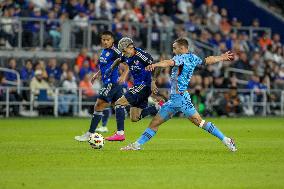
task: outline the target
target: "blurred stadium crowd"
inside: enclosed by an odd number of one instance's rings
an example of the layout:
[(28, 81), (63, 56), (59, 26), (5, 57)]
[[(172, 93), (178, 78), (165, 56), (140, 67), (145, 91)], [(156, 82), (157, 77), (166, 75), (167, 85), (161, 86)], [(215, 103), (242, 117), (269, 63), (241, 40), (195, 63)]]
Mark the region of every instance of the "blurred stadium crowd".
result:
[[(212, 0), (204, 0), (201, 5), (197, 6), (194, 0), (79, 0), (5, 0), (0, 2), (0, 45), (4, 48), (15, 47), (17, 43), (17, 32), (13, 25), (17, 17), (28, 17), (46, 19), (46, 26), (45, 47), (55, 48), (59, 46), (62, 35), (60, 25), (55, 20), (76, 20), (79, 28), (85, 28), (90, 20), (112, 21), (112, 29), (118, 40), (123, 36), (132, 37), (138, 47), (146, 48), (147, 37), (144, 32), (137, 33), (134, 28), (130, 33), (126, 33), (130, 22), (145, 24), (152, 18), (153, 24), (151, 39), (153, 48), (159, 53), (156, 61), (170, 58), (171, 54), (166, 54), (159, 50), (159, 45), (161, 38), (159, 29), (163, 27), (174, 27), (173, 39), (179, 37), (187, 37), (213, 47), (220, 53), (230, 50), (235, 53), (235, 60), (232, 64), (226, 62), (202, 68), (196, 71), (190, 83), (192, 100), (201, 113), (208, 115), (216, 114), (221, 115), (251, 114), (244, 110), (249, 92), (241, 92), (236, 89), (253, 89), (255, 102), (262, 102), (265, 97), (270, 104), (270, 114), (276, 114), (273, 109), (278, 110), (279, 106), (272, 103), (280, 101), (281, 94), (272, 90), (277, 89), (284, 90), (284, 47), (281, 43), (280, 35), (276, 33), (270, 36), (265, 32), (255, 32), (251, 38), (246, 32), (236, 32), (233, 28), (241, 27), (242, 23), (236, 18), (229, 19), (230, 13), (225, 8), (219, 9)], [(94, 52), (82, 47), (76, 59), (70, 60), (52, 58), (44, 59), (17, 59), (12, 57), (0, 66), (19, 71), (23, 86), (29, 87), (35, 96), (41, 96), (41, 89), (47, 89), (47, 98), (54, 98), (53, 87), (63, 87), (59, 101), (67, 101), (74, 102), (78, 100), (76, 88), (83, 88), (83, 99), (87, 101), (94, 100), (101, 85), (98, 79), (92, 87), (89, 74), (98, 70), (98, 62), (99, 52)], [(31, 44), (35, 47), (39, 46), (37, 38), (40, 23), (34, 22), (26, 22), (23, 33), (23, 47)], [(170, 86), (169, 74), (171, 69), (164, 69), (158, 78), (157, 83), (159, 87), (168, 90)], [(10, 91), (10, 101), (16, 101), (29, 100), (29, 94), (23, 92), (19, 94), (15, 91)], [(0, 77), (0, 86), (7, 86), (7, 81), (16, 81), (16, 76), (12, 73), (4, 72)], [(96, 36), (91, 44), (99, 45), (99, 29), (94, 27), (92, 35)], [(64, 115), (70, 113), (69, 107), (62, 105), (59, 109), (59, 113)], [(207, 92), (211, 89), (231, 89), (225, 92), (214, 94)], [(0, 101), (5, 101), (6, 97), (4, 90), (0, 88)], [(260, 27), (259, 20), (255, 19), (251, 22), (251, 27)], [(227, 76), (225, 73), (228, 68), (236, 68), (242, 72), (230, 72)], [(209, 55), (207, 51), (198, 50), (197, 54), (203, 57)], [(78, 39), (76, 43), (80, 43), (81, 30), (77, 30)], [(125, 87), (131, 87), (132, 83), (130, 77)], [(260, 107), (252, 110), (256, 114), (262, 111)], [(73, 105), (72, 111), (75, 115), (79, 111)], [(18, 115), (19, 111), (15, 105), (14, 114)], [(214, 105), (209, 109), (211, 102), (214, 95)], [(264, 94), (262, 90), (270, 91)], [(169, 94), (165, 91), (164, 97)], [(243, 73), (242, 70), (249, 71)]]

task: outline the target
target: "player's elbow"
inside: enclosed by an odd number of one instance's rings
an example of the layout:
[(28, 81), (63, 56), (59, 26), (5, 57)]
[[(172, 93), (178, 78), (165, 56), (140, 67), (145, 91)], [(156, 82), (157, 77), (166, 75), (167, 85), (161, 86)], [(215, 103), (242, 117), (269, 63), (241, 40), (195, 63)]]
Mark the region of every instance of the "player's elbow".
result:
[(176, 63), (172, 60), (167, 60), (166, 63), (167, 66), (174, 66), (175, 64)]
[(204, 63), (205, 65), (209, 65), (213, 63), (214, 63), (214, 62), (211, 57), (208, 57), (204, 59)]

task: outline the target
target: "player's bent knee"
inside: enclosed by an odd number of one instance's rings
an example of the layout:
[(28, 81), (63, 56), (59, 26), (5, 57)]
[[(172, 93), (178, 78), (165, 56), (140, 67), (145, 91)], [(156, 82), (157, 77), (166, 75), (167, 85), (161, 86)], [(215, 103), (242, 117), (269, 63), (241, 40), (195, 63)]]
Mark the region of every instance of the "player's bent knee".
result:
[(130, 110), (130, 118), (132, 122), (136, 122), (140, 120), (142, 109), (134, 107), (131, 107)]
[(107, 104), (108, 103), (105, 103), (101, 101), (97, 101), (97, 102), (94, 107), (94, 110), (97, 111), (103, 111), (105, 108)]
[(203, 127), (204, 122), (205, 122), (198, 113), (197, 113), (193, 115), (188, 119), (197, 126), (200, 127), (201, 123)]
[(115, 102), (115, 106), (120, 105), (122, 104), (120, 99), (119, 99)]
[(205, 124), (201, 122), (204, 120), (200, 119), (196, 119), (192, 121), (196, 126), (200, 127), (201, 123), (202, 125)]
[(130, 115), (130, 120), (133, 122), (138, 122), (140, 119), (136, 117), (134, 117)]
[(136, 122), (140, 120), (140, 116), (135, 115), (131, 115), (130, 113), (130, 119), (132, 122)]
[(119, 105), (126, 106), (129, 104), (128, 100), (124, 97), (126, 96), (122, 96), (122, 97), (118, 99), (115, 103), (115, 105)]

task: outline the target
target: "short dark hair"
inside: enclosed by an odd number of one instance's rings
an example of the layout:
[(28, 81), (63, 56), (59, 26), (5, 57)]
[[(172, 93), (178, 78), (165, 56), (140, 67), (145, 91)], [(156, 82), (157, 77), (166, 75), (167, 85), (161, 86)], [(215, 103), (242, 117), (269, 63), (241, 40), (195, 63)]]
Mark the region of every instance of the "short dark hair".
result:
[(174, 43), (176, 43), (181, 46), (183, 46), (187, 48), (188, 48), (189, 44), (188, 40), (184, 38), (179, 38), (175, 40)]
[(100, 36), (102, 37), (103, 35), (107, 35), (112, 37), (114, 39), (115, 38), (114, 34), (110, 31), (105, 31), (103, 32), (102, 32)]
[(29, 61), (32, 65), (33, 63), (31, 59), (27, 59), (25, 62), (25, 66)]

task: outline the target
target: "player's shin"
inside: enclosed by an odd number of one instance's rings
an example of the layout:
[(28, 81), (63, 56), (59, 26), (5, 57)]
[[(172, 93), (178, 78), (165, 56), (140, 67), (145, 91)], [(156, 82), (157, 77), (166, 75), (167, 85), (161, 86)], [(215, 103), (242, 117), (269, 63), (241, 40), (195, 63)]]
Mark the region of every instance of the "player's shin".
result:
[(215, 136), (221, 140), (222, 141), (223, 141), (225, 137), (223, 133), (212, 123), (210, 122), (206, 122), (203, 120), (199, 126), (203, 128), (203, 129), (207, 131), (211, 134)]
[(106, 127), (107, 123), (111, 113), (110, 110), (111, 112), (110, 108), (105, 108), (107, 109), (104, 109), (103, 113), (102, 122), (102, 126), (105, 127)]
[(90, 133), (94, 133), (103, 115), (103, 112), (99, 111), (94, 111), (90, 127), (89, 131)]
[(124, 128), (125, 112), (125, 107), (121, 105), (117, 105), (115, 106), (115, 110), (117, 125), (117, 134), (123, 135), (124, 133)]
[(154, 135), (155, 137), (156, 131), (152, 130), (154, 129), (148, 128), (147, 128), (141, 136), (135, 143), (135, 144), (139, 145), (139, 146), (144, 144), (150, 140)]

